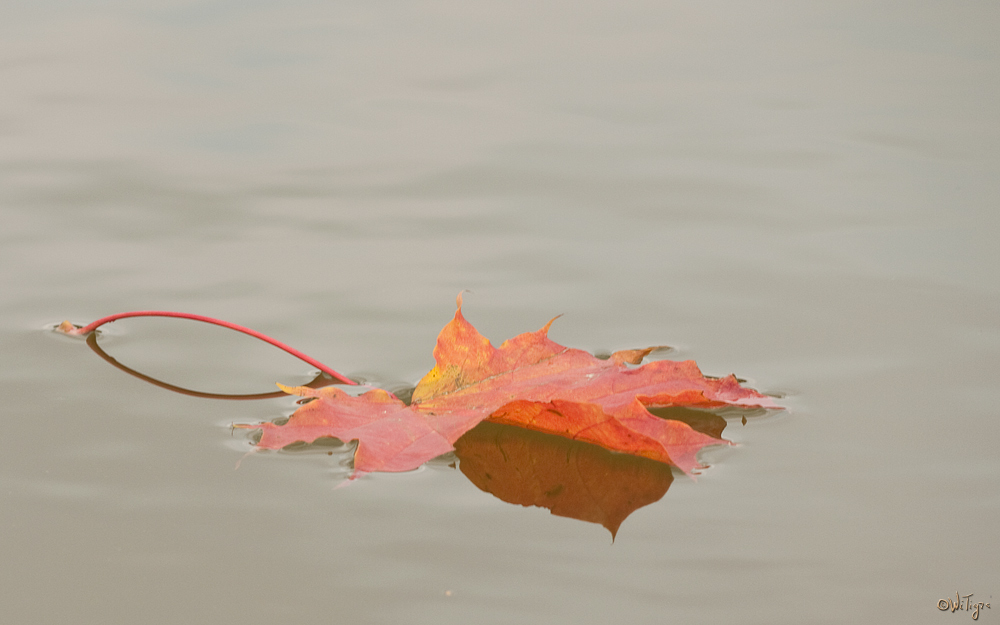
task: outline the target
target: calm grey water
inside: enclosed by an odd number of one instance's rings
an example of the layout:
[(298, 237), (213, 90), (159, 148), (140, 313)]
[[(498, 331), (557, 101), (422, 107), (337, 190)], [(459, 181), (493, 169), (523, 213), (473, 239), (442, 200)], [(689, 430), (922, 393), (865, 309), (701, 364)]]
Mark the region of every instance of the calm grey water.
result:
[[(475, 3), (157, 2), (52, 2), (6, 7), (0, 20), (0, 353), (4, 450), (0, 456), (0, 611), (10, 623), (717, 623), (967, 622), (972, 612), (940, 612), (936, 602), (957, 593), (995, 604), (978, 621), (1000, 619), (997, 375), (1000, 370), (1000, 57), (998, 4), (981, 1), (811, 4), (771, 2)], [(466, 317), (497, 343), (564, 313), (550, 334), (558, 342), (596, 352), (666, 343), (713, 375), (735, 373), (763, 392), (784, 394), (784, 413), (730, 419), (724, 434), (741, 445), (702, 453), (710, 468), (695, 482), (678, 474), (664, 498), (625, 519), (614, 542), (602, 526), (503, 502), (473, 485), (446, 457), (406, 475), (373, 475), (341, 489), (349, 453), (339, 447), (249, 455), (251, 437), (229, 425), (288, 416), (294, 401), (227, 402), (177, 395), (128, 376), (101, 361), (84, 343), (46, 330), (66, 318), (81, 323), (115, 312), (156, 307), (221, 317), (268, 333), (347, 373), (396, 390), (412, 385), (432, 366), (431, 347), (464, 288)], [(101, 345), (142, 372), (207, 392), (253, 393), (311, 379), (309, 366), (243, 337), (179, 321), (131, 320), (109, 326)]]

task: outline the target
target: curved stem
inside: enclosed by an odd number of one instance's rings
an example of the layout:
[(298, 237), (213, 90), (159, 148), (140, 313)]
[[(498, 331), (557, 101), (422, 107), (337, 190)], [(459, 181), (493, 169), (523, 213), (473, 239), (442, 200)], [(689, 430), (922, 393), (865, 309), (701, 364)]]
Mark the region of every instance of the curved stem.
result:
[(357, 385), (357, 383), (320, 362), (291, 347), (257, 331), (232, 323), (200, 315), (166, 311), (136, 311), (116, 314), (101, 318), (81, 328), (72, 331), (73, 334), (82, 335), (90, 334), (100, 326), (123, 318), (140, 317), (168, 317), (185, 319), (213, 324), (247, 334), (270, 344), (300, 359), (336, 379), (348, 385)]

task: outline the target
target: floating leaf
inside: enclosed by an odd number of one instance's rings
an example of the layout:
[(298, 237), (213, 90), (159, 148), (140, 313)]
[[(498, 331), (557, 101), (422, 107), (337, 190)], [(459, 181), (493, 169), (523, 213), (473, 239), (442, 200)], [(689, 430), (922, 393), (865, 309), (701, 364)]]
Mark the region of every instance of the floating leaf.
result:
[(356, 472), (410, 470), (451, 449), (460, 436), (484, 420), (526, 428), (677, 466), (688, 473), (701, 468), (695, 457), (704, 446), (728, 443), (696, 431), (684, 422), (653, 416), (646, 406), (681, 406), (698, 407), (731, 406), (777, 408), (771, 398), (741, 386), (734, 376), (718, 379), (704, 377), (694, 362), (656, 361), (634, 368), (653, 348), (616, 352), (606, 361), (580, 350), (567, 348), (547, 339), (551, 322), (538, 331), (522, 334), (496, 348), (462, 316), (460, 296), (454, 319), (440, 333), (434, 352), (436, 366), (418, 383), (409, 406), (384, 391), (374, 390), (355, 398), (337, 389), (283, 388), (291, 393), (316, 399), (299, 408), (285, 425), (266, 424), (237, 426), (264, 430), (257, 447), (273, 450), (298, 441), (308, 442), (326, 436), (359, 441), (354, 463)]

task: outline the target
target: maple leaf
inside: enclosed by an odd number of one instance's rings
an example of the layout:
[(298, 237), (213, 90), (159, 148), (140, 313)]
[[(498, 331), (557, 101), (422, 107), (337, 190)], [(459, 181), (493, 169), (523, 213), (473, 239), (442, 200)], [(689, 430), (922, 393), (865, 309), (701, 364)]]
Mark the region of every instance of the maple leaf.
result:
[(688, 473), (700, 468), (695, 456), (704, 446), (729, 443), (695, 431), (685, 423), (653, 416), (645, 406), (683, 406), (706, 407), (727, 405), (777, 408), (771, 398), (741, 386), (734, 376), (718, 379), (703, 376), (694, 361), (656, 361), (630, 369), (654, 348), (616, 352), (605, 361), (586, 352), (561, 346), (546, 337), (552, 321), (540, 330), (519, 335), (496, 348), (462, 316), (460, 295), (454, 319), (441, 331), (433, 354), (437, 365), (415, 387), (410, 406), (382, 391), (371, 391), (356, 398), (336, 389), (284, 388), (289, 393), (316, 398), (296, 411), (285, 425), (266, 424), (238, 426), (263, 429), (258, 448), (277, 449), (296, 441), (311, 442), (323, 436), (359, 441), (355, 459), (355, 472), (410, 470), (450, 449), (460, 436), (484, 419), (553, 434), (674, 465)]

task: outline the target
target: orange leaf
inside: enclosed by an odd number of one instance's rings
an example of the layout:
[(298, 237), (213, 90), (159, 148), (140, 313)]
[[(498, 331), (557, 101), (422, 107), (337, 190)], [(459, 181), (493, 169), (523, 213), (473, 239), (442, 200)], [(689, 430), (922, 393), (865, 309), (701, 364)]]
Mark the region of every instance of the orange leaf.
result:
[(659, 418), (649, 413), (645, 406), (684, 406), (707, 407), (727, 405), (777, 408), (772, 399), (740, 385), (733, 375), (722, 379), (705, 378), (693, 361), (658, 361), (632, 368), (654, 348), (616, 352), (608, 361), (556, 344), (546, 336), (552, 321), (540, 330), (519, 335), (496, 348), (462, 317), (460, 295), (455, 317), (440, 333), (434, 352), (436, 365), (415, 387), (410, 407), (380, 390), (354, 398), (339, 390), (290, 389), (295, 393), (317, 399), (299, 409), (285, 425), (241, 426), (265, 429), (259, 447), (278, 448), (296, 441), (310, 442), (324, 435), (359, 442), (354, 464), (357, 471), (402, 471), (416, 468), (425, 461), (450, 450), (457, 438), (484, 418), (595, 444), (612, 450), (672, 464), (688, 473), (700, 467), (695, 456), (702, 447), (727, 442), (702, 434), (682, 422)]

